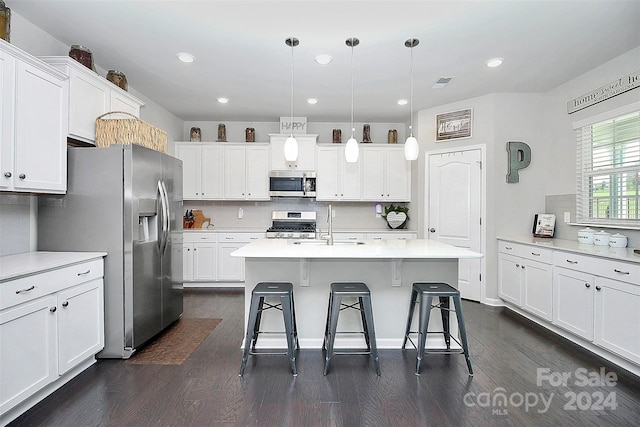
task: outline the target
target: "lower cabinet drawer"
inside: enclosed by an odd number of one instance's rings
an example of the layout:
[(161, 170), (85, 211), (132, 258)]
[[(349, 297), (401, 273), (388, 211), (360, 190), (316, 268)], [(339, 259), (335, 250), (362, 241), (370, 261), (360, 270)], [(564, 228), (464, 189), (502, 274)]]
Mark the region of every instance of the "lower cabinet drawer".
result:
[(30, 301), (36, 298), (56, 292), (64, 288), (95, 279), (103, 276), (103, 259), (97, 260), (70, 266), (59, 269), (17, 279), (0, 284), (0, 310), (9, 307), (26, 302)]
[(606, 258), (576, 254), (560, 251), (555, 251), (554, 256), (554, 265), (580, 271), (599, 276), (630, 283), (635, 284), (640, 284), (640, 264), (629, 263)]

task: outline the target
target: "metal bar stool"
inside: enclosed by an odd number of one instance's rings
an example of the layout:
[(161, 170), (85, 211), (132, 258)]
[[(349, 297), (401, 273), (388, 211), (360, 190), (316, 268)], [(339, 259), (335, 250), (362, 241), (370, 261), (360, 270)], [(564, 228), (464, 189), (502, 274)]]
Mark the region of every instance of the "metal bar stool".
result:
[[(248, 322), (242, 361), (241, 367), (239, 375), (243, 376), (248, 358), (249, 354), (255, 355), (264, 354), (287, 354), (289, 358), (293, 375), (297, 377), (296, 360), (296, 353), (299, 348), (293, 294), (293, 284), (286, 282), (260, 282), (254, 288), (252, 292)], [(255, 347), (259, 334), (269, 333), (264, 331), (260, 331), (262, 312), (269, 309), (276, 309), (282, 311), (287, 342), (287, 353), (257, 352)], [(270, 297), (280, 297), (280, 303), (274, 304), (264, 301)]]
[[(474, 376), (469, 354), (466, 330), (462, 313), (460, 294), (458, 290), (445, 283), (413, 283), (412, 292), (406, 328), (402, 349), (406, 347), (407, 340), (409, 340), (417, 351), (416, 375), (420, 375), (421, 362), (425, 354), (464, 354), (470, 376)], [(429, 351), (425, 350), (426, 338), (429, 333), (443, 333), (447, 349), (433, 349)], [(432, 308), (440, 309), (443, 326), (443, 331), (428, 332), (430, 312)], [(453, 299), (459, 328), (461, 342), (454, 336), (450, 334), (449, 314), (450, 310), (449, 298)], [(410, 331), (414, 310), (418, 298), (420, 299), (419, 330), (414, 332)], [(462, 347), (462, 351), (451, 351), (450, 344), (451, 338)], [(410, 333), (418, 333), (418, 345), (411, 340)], [(439, 297), (439, 304), (431, 305), (434, 297)]]
[[(327, 374), (331, 361), (332, 355), (359, 354), (371, 354), (373, 358), (377, 374), (380, 375), (380, 371), (379, 358), (377, 350), (370, 291), (366, 284), (359, 282), (333, 282), (331, 286), (323, 346), (323, 351), (326, 351), (325, 356), (324, 376)], [(363, 331), (357, 331), (364, 335), (367, 348), (364, 350), (343, 351), (335, 352), (334, 347), (336, 334), (352, 332), (337, 332), (337, 324), (340, 311), (347, 309), (354, 309), (359, 311), (361, 316)], [(358, 301), (351, 304), (342, 303), (342, 297), (356, 297)]]

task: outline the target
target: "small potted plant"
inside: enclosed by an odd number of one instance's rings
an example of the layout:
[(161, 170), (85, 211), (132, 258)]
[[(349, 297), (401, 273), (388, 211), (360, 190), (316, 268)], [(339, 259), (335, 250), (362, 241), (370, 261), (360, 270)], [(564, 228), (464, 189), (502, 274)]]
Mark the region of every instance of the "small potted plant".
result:
[(392, 205), (385, 207), (384, 213), (382, 216), (386, 220), (389, 227), (393, 229), (402, 229), (406, 227), (407, 221), (409, 219), (408, 212), (409, 208), (404, 206), (390, 204)]

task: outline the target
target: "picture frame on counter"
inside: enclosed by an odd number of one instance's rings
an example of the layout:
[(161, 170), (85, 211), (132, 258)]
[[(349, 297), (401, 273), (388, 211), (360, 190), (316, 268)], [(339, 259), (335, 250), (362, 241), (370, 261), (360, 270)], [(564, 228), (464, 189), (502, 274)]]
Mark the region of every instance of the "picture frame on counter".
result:
[(471, 138), (472, 134), (472, 108), (438, 114), (436, 116), (436, 142), (440, 142), (445, 141), (459, 139)]

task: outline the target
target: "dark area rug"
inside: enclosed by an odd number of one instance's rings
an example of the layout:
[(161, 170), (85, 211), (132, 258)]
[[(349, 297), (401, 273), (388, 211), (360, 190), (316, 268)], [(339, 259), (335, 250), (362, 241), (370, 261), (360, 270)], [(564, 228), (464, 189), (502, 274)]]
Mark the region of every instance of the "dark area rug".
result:
[(176, 322), (152, 341), (132, 356), (126, 363), (141, 364), (179, 365), (183, 363), (214, 329), (220, 323), (221, 319), (201, 318), (182, 318)]

